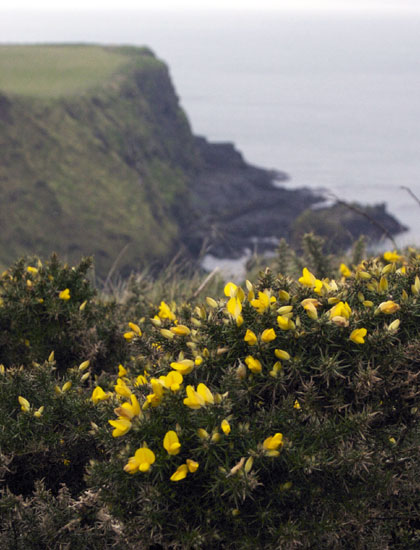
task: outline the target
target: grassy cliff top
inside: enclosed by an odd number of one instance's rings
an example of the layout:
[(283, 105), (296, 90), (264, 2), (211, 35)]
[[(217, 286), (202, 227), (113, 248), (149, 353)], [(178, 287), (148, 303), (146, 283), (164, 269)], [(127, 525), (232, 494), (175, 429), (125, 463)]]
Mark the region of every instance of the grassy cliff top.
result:
[(108, 80), (123, 66), (128, 62), (126, 49), (117, 49), (100, 46), (84, 45), (6, 45), (0, 47), (0, 90), (7, 94), (46, 98), (54, 98), (80, 94)]
[(0, 46), (0, 266), (7, 266), (16, 255), (36, 254), (45, 258), (54, 250), (73, 263), (82, 256), (94, 254), (99, 278), (104, 278), (118, 258), (118, 269), (127, 274), (147, 264), (166, 261), (180, 245), (180, 226), (176, 214), (187, 201), (189, 177), (185, 168), (193, 164), (193, 138), (185, 115), (180, 108), (166, 65), (147, 48), (74, 45)]

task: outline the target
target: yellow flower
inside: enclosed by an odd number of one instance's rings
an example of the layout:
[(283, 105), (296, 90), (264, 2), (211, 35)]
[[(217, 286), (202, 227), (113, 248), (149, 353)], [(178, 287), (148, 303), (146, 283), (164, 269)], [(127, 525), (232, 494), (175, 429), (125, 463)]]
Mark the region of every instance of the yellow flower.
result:
[(82, 375), (80, 380), (82, 381), (80, 382), (83, 382), (89, 378), (91, 373), (89, 372), (87, 372)]
[(29, 412), (30, 408), (30, 404), (29, 401), (25, 398), (21, 396), (19, 396), (18, 399), (18, 401), (21, 406), (21, 410), (24, 412)]
[(287, 317), (282, 315), (278, 315), (280, 316), (277, 316), (277, 322), (280, 329), (285, 331), (290, 329), (294, 326), (292, 321)]
[(202, 396), (206, 404), (214, 404), (214, 398), (211, 392), (208, 387), (205, 384), (201, 383), (197, 385), (197, 393)]
[(127, 473), (132, 474), (136, 473), (137, 471), (146, 472), (150, 469), (150, 467), (155, 461), (155, 454), (150, 449), (144, 446), (138, 449), (137, 449), (134, 456), (129, 458), (128, 463), (125, 465), (124, 469)]
[(231, 427), (227, 419), (224, 419), (221, 423), (221, 428), (224, 434), (227, 435), (230, 433), (231, 429)]
[(206, 297), (206, 301), (208, 305), (212, 308), (217, 308), (218, 306), (217, 301), (210, 297)]
[(248, 345), (253, 346), (257, 344), (257, 338), (254, 332), (249, 329), (247, 329), (244, 339), (244, 341), (248, 343)]
[(191, 331), (187, 326), (180, 324), (170, 328), (170, 331), (176, 335), (179, 336), (186, 336), (190, 334), (192, 332)]
[(183, 479), (187, 476), (188, 471), (188, 467), (187, 464), (182, 464), (182, 465), (178, 467), (176, 471), (174, 472), (170, 478), (171, 481), (179, 481)]
[(413, 295), (418, 295), (420, 292), (420, 280), (418, 276), (416, 275), (414, 284), (412, 285), (411, 286), (411, 290)]
[(392, 314), (399, 310), (401, 308), (398, 304), (391, 300), (388, 301), (384, 302), (383, 302), (378, 306), (378, 310), (383, 313), (388, 314)]
[(79, 306), (79, 310), (82, 311), (84, 310), (87, 304), (87, 300), (86, 300)]
[(87, 369), (90, 365), (90, 361), (88, 360), (83, 362), (79, 365), (78, 370), (82, 372)]
[[(322, 290), (324, 286), (324, 284), (322, 280), (316, 279), (315, 281), (314, 292), (318, 294), (321, 294)], [(327, 290), (329, 288), (327, 284), (326, 285)]]
[(119, 437), (124, 435), (131, 429), (132, 425), (131, 421), (127, 418), (123, 417), (120, 417), (116, 420), (111, 420), (107, 421), (114, 427), (112, 434), (113, 437)]
[(136, 333), (134, 331), (124, 332), (123, 336), (127, 341), (131, 341), (136, 335)]
[(294, 403), (293, 407), (297, 410), (300, 410), (301, 408), (299, 401), (296, 399), (294, 402)]
[(263, 445), (264, 449), (271, 450), (277, 449), (279, 446), (283, 445), (283, 436), (281, 433), (277, 433), (273, 436), (268, 437), (264, 440)]
[(352, 312), (350, 307), (347, 302), (343, 303), (345, 302), (340, 301), (332, 307), (329, 311), (329, 315), (331, 320), (335, 317), (342, 317), (345, 319), (349, 319), (349, 318)]
[(341, 273), (343, 277), (347, 278), (351, 276), (351, 272), (349, 268), (343, 263), (341, 263), (340, 266), (340, 273)]
[(175, 392), (179, 390), (181, 385), (183, 382), (183, 377), (181, 373), (175, 370), (171, 371), (165, 376), (160, 377), (159, 379), (163, 382), (165, 387)]
[[(278, 314), (289, 318), (293, 316), (291, 313), (293, 309), (293, 306), (282, 306), (276, 310)], [(314, 301), (315, 301), (317, 302), (318, 301), (314, 299)], [(290, 314), (292, 315), (289, 315)]]
[(262, 366), (260, 361), (251, 356), (247, 356), (245, 360), (245, 362), (251, 372), (256, 373), (260, 373), (262, 370)]
[(71, 381), (67, 381), (61, 388), (57, 385), (55, 387), (55, 391), (57, 395), (60, 395), (66, 392), (72, 387), (72, 383)]
[(120, 407), (116, 408), (114, 412), (120, 417), (128, 418), (130, 421), (133, 417), (141, 415), (141, 411), (139, 403), (136, 396), (131, 393), (130, 398), (131, 403), (127, 402), (123, 403)]
[(367, 280), (371, 279), (371, 274), (367, 272), (360, 269), (358, 269), (356, 273), (356, 278), (360, 279)]
[(396, 319), (392, 322), (391, 322), (387, 328), (388, 331), (392, 333), (393, 332), (397, 332), (398, 329), (400, 324), (400, 320), (398, 319)]
[(118, 378), (116, 383), (118, 384), (114, 385), (114, 389), (117, 394), (128, 398), (130, 397), (132, 392), (122, 378)]
[(214, 398), (212, 394), (208, 388), (202, 382), (198, 386), (196, 392), (193, 386), (189, 385), (186, 388), (187, 397), (183, 400), (184, 404), (190, 408), (194, 409), (198, 409), (209, 404), (214, 404)]
[(199, 465), (199, 463), (193, 460), (189, 459), (187, 459), (186, 462), (186, 464), (190, 473), (194, 473), (198, 469)]
[(204, 440), (205, 439), (209, 439), (210, 437), (209, 433), (204, 429), (203, 428), (199, 428), (197, 431), (197, 434), (199, 438)]
[(146, 401), (144, 405), (143, 404), (143, 409), (147, 409), (149, 405), (153, 407), (157, 407), (162, 400), (163, 396), (163, 387), (160, 380), (156, 379), (157, 378), (152, 378), (150, 382), (152, 386), (153, 393), (146, 396)]
[(163, 445), (165, 449), (168, 453), (170, 455), (176, 455), (180, 452), (181, 445), (179, 442), (178, 436), (176, 432), (172, 430), (171, 430), (166, 433), (166, 434), (164, 438)]
[(168, 319), (174, 321), (176, 318), (175, 314), (172, 311), (168, 305), (163, 301), (161, 301), (159, 311), (157, 316), (161, 319)]
[(225, 296), (232, 298), (233, 297), (237, 297), (241, 302), (244, 300), (245, 296), (244, 292), (241, 287), (239, 287), (235, 284), (232, 282), (228, 282), (224, 288), (224, 292)]
[(36, 275), (38, 273), (38, 269), (34, 267), (30, 266), (28, 266), (27, 269), (28, 272), (34, 275)]
[(287, 291), (283, 290), (280, 290), (279, 293), (279, 297), (281, 301), (289, 301), (290, 299), (290, 295)]
[(161, 329), (160, 331), (161, 335), (170, 340), (174, 338), (175, 336), (175, 334), (169, 330), (167, 329)]
[(250, 301), (251, 305), (261, 314), (265, 312), (270, 306), (270, 300), (268, 294), (264, 292), (259, 291), (258, 294), (258, 298), (255, 298)]
[(366, 336), (367, 332), (368, 331), (364, 328), (359, 328), (361, 329), (354, 329), (351, 333), (349, 337), (349, 339), (353, 342), (357, 344), (361, 344), (365, 343), (364, 337)]
[(112, 396), (110, 392), (104, 392), (104, 390), (99, 386), (95, 387), (95, 388), (92, 393), (91, 400), (92, 400), (94, 404), (96, 404), (100, 401), (103, 401), (108, 399)]
[(284, 443), (283, 440), (283, 435), (280, 433), (276, 433), (276, 434), (265, 439), (263, 443), (263, 447), (265, 452), (268, 456), (278, 456), (279, 453), (278, 449), (282, 447)]
[(225, 285), (224, 290), (224, 292), (225, 296), (230, 297), (234, 296), (237, 290), (237, 284), (236, 286), (233, 282), (229, 282)]
[(280, 361), (278, 361), (273, 365), (273, 369), (268, 373), (274, 378), (276, 378), (281, 370), (282, 368)]
[(184, 359), (177, 362), (174, 362), (170, 363), (171, 368), (179, 372), (183, 375), (189, 374), (192, 371), (194, 367), (194, 362), (188, 359)]
[(273, 328), (269, 328), (271, 329), (265, 329), (262, 334), (261, 337), (262, 342), (267, 343), (272, 341), (276, 339), (276, 334)]
[(331, 318), (331, 322), (332, 322), (338, 326), (344, 327), (348, 327), (349, 326), (349, 322), (348, 319), (342, 316), (339, 316), (337, 315)]
[(386, 261), (393, 263), (397, 262), (401, 260), (402, 256), (398, 255), (396, 251), (394, 250), (393, 252), (389, 251), (385, 252), (383, 256)]
[(227, 310), (230, 315), (235, 319), (238, 319), (242, 311), (242, 304), (239, 298), (234, 296), (235, 297), (230, 298), (227, 303)]
[(246, 461), (244, 466), (244, 470), (247, 474), (251, 471), (253, 464), (253, 458), (251, 455)]
[(121, 378), (127, 375), (128, 373), (128, 372), (122, 364), (119, 364), (118, 369), (118, 376)]
[(44, 410), (44, 406), (39, 407), (34, 413), (34, 415), (36, 418), (40, 418), (42, 415)]
[(381, 292), (386, 292), (388, 289), (388, 283), (387, 278), (383, 276), (380, 280), (378, 284), (378, 290)]
[(67, 287), (66, 289), (59, 292), (59, 299), (66, 301), (70, 299), (70, 291)]
[(265, 290), (264, 292), (259, 291), (258, 294), (258, 299), (255, 299), (251, 300), (251, 305), (257, 310), (259, 314), (263, 314), (270, 307), (271, 303), (275, 302), (276, 300), (274, 296), (270, 296), (270, 295), (269, 291)]
[(314, 288), (316, 284), (316, 277), (305, 267), (304, 269), (303, 267), (302, 276), (297, 280), (304, 286), (308, 286), (306, 287)]
[(274, 352), (275, 356), (279, 359), (286, 360), (290, 360), (290, 354), (287, 352), (283, 350), (279, 349), (275, 349)]
[(140, 375), (136, 377), (135, 384), (133, 384), (137, 387), (142, 385), (146, 385), (148, 383), (147, 380), (146, 374), (142, 375)]
[(129, 321), (128, 325), (131, 330), (138, 336), (141, 336), (142, 334), (140, 327), (137, 324), (130, 322)]
[(304, 302), (307, 302), (303, 306), (309, 318), (316, 320), (318, 317), (317, 309), (312, 301), (308, 301), (304, 300)]

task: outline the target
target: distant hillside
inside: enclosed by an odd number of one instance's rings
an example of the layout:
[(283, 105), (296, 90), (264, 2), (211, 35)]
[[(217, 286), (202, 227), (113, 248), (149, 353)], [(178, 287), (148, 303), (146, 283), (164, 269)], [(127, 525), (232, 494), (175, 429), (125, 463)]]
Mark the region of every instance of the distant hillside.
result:
[(47, 256), (54, 249), (72, 262), (84, 254), (94, 254), (98, 272), (104, 275), (125, 246), (120, 266), (126, 270), (170, 256), (180, 244), (180, 226), (173, 213), (188, 204), (186, 170), (194, 165), (193, 150), (194, 140), (184, 113), (180, 108), (165, 66), (147, 49), (80, 46), (0, 46), (0, 127), (0, 220), (1, 236), (0, 263), (7, 264), (21, 254), (34, 253)]
[[(94, 255), (97, 274), (103, 278), (115, 264), (123, 275), (151, 264), (161, 266), (180, 251), (191, 257), (197, 257), (204, 244), (218, 256), (238, 256), (247, 248), (272, 246), (279, 237), (292, 235), (294, 219), (320, 199), (308, 190), (275, 189), (273, 181), (286, 179), (286, 175), (249, 166), (231, 144), (209, 144), (205, 139), (194, 137), (171, 82), (167, 67), (146, 48), (75, 45), (0, 46), (0, 266), (7, 266), (21, 255), (34, 254), (44, 257), (55, 251), (71, 263), (77, 263), (82, 255)], [(390, 232), (398, 232), (402, 226), (388, 217)]]

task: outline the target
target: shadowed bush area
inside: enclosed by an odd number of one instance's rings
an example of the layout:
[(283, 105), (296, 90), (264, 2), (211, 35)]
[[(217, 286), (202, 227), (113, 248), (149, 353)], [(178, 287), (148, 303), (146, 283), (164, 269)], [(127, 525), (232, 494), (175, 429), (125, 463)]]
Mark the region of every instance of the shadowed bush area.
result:
[[(357, 244), (352, 261), (317, 257), (322, 242), (309, 235), (304, 246), (307, 258), (297, 258), (281, 244), (277, 264), (283, 263), (283, 275), (266, 268), (256, 278), (241, 285), (231, 283), (205, 299), (163, 286), (164, 294), (152, 293), (153, 285), (139, 279), (119, 305), (95, 293), (86, 277), (89, 261), (70, 269), (54, 258), (47, 264), (20, 261), (2, 275), (0, 318), (9, 335), (1, 340), (0, 409), (1, 548), (13, 549), (62, 548), (187, 549), (305, 549), (417, 548), (420, 542), (419, 501), (419, 390), (420, 256), (415, 250), (362, 260), (362, 243)], [(295, 269), (304, 261), (296, 277), (284, 274)], [(101, 361), (92, 350), (103, 349)]]

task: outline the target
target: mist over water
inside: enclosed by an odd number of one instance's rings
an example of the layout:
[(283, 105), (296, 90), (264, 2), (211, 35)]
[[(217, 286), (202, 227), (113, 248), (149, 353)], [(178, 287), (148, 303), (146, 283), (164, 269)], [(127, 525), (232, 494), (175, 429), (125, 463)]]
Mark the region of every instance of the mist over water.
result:
[(368, 13), (232, 13), (128, 12), (14, 13), (0, 12), (0, 42), (93, 42), (97, 43), (147, 45), (168, 63), (175, 86), (195, 132), (217, 141), (233, 141), (248, 161), (264, 167), (286, 171), (292, 178), (287, 185), (328, 188), (340, 198), (368, 203), (386, 202), (390, 211), (411, 228), (398, 242), (420, 244), (420, 208), (401, 186), (407, 186), (420, 198), (420, 16), (413, 15)]

